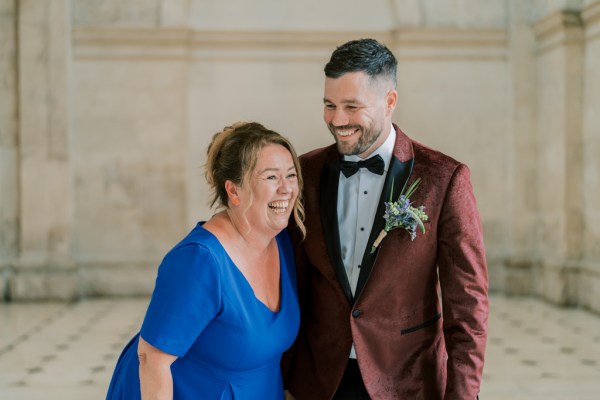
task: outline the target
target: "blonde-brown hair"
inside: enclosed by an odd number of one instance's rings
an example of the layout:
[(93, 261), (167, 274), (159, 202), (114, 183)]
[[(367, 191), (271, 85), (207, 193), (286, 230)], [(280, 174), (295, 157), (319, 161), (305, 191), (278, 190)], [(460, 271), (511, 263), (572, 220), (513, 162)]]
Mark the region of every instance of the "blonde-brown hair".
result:
[(304, 209), (302, 199), (303, 182), (298, 157), (292, 145), (286, 138), (256, 122), (237, 122), (224, 128), (221, 132), (214, 134), (207, 151), (207, 160), (205, 166), (205, 176), (213, 191), (210, 201), (211, 208), (216, 202), (218, 206), (228, 208), (228, 195), (224, 184), (228, 180), (241, 187), (245, 182), (250, 182), (249, 178), (257, 163), (259, 153), (267, 144), (277, 144), (282, 146), (290, 152), (298, 177), (298, 196), (293, 207), (294, 220), (304, 238), (306, 234), (306, 229), (304, 225)]

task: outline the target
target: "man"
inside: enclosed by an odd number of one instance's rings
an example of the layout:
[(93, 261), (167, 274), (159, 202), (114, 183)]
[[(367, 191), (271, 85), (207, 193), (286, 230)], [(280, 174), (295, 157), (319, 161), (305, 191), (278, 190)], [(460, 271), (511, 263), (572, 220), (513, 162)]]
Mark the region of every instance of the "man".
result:
[[(412, 140), (391, 122), (397, 100), (395, 58), (388, 48), (371, 38), (347, 42), (335, 50), (325, 68), (324, 119), (337, 144), (307, 153), (301, 157), (304, 185), (307, 237), (304, 242), (297, 241), (298, 283), (302, 314), (300, 331), (295, 346), (283, 363), (287, 389), (298, 400), (395, 399), (477, 399), (484, 361), (488, 316), (487, 271), (481, 225), (467, 167), (454, 159)], [(385, 225), (385, 202), (396, 201), (419, 178), (420, 183), (409, 197), (412, 206), (428, 215), (419, 219), (425, 232), (413, 218), (413, 229), (393, 229), (379, 242), (375, 242)]]

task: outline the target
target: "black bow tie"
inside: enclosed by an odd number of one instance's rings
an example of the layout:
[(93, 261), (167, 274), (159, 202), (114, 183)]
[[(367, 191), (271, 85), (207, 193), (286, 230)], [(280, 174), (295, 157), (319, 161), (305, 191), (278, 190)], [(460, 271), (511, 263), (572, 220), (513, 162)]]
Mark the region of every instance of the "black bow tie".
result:
[(379, 175), (383, 175), (385, 165), (383, 160), (380, 155), (376, 155), (366, 160), (356, 162), (343, 160), (342, 160), (340, 165), (340, 169), (343, 174), (347, 178), (353, 175), (361, 168), (367, 168), (371, 172)]

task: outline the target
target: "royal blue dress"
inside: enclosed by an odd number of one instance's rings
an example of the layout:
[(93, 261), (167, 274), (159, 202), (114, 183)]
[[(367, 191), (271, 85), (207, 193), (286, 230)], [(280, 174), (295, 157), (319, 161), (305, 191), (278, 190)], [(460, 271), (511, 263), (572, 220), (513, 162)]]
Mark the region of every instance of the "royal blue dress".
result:
[(299, 314), (293, 253), (290, 239), (285, 229), (276, 237), (280, 261), (280, 307), (278, 312), (274, 312), (256, 298), (250, 285), (214, 235), (199, 224), (165, 256), (159, 268), (154, 291), (140, 331), (126, 346), (117, 363), (108, 391), (107, 400), (140, 400), (139, 365), (137, 350), (140, 335), (148, 342), (160, 350), (179, 357), (171, 366), (174, 400), (221, 399), (250, 400), (272, 400), (283, 399), (283, 388), (280, 367), (281, 354), (292, 345), (299, 327)]

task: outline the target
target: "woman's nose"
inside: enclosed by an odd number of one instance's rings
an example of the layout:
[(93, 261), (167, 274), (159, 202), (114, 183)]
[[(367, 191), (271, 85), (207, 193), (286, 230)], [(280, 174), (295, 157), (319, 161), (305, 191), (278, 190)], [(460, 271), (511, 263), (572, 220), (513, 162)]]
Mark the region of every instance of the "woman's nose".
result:
[(290, 193), (292, 190), (292, 186), (293, 184), (291, 180), (286, 178), (282, 179), (280, 186), (279, 184), (279, 189), (280, 193)]

